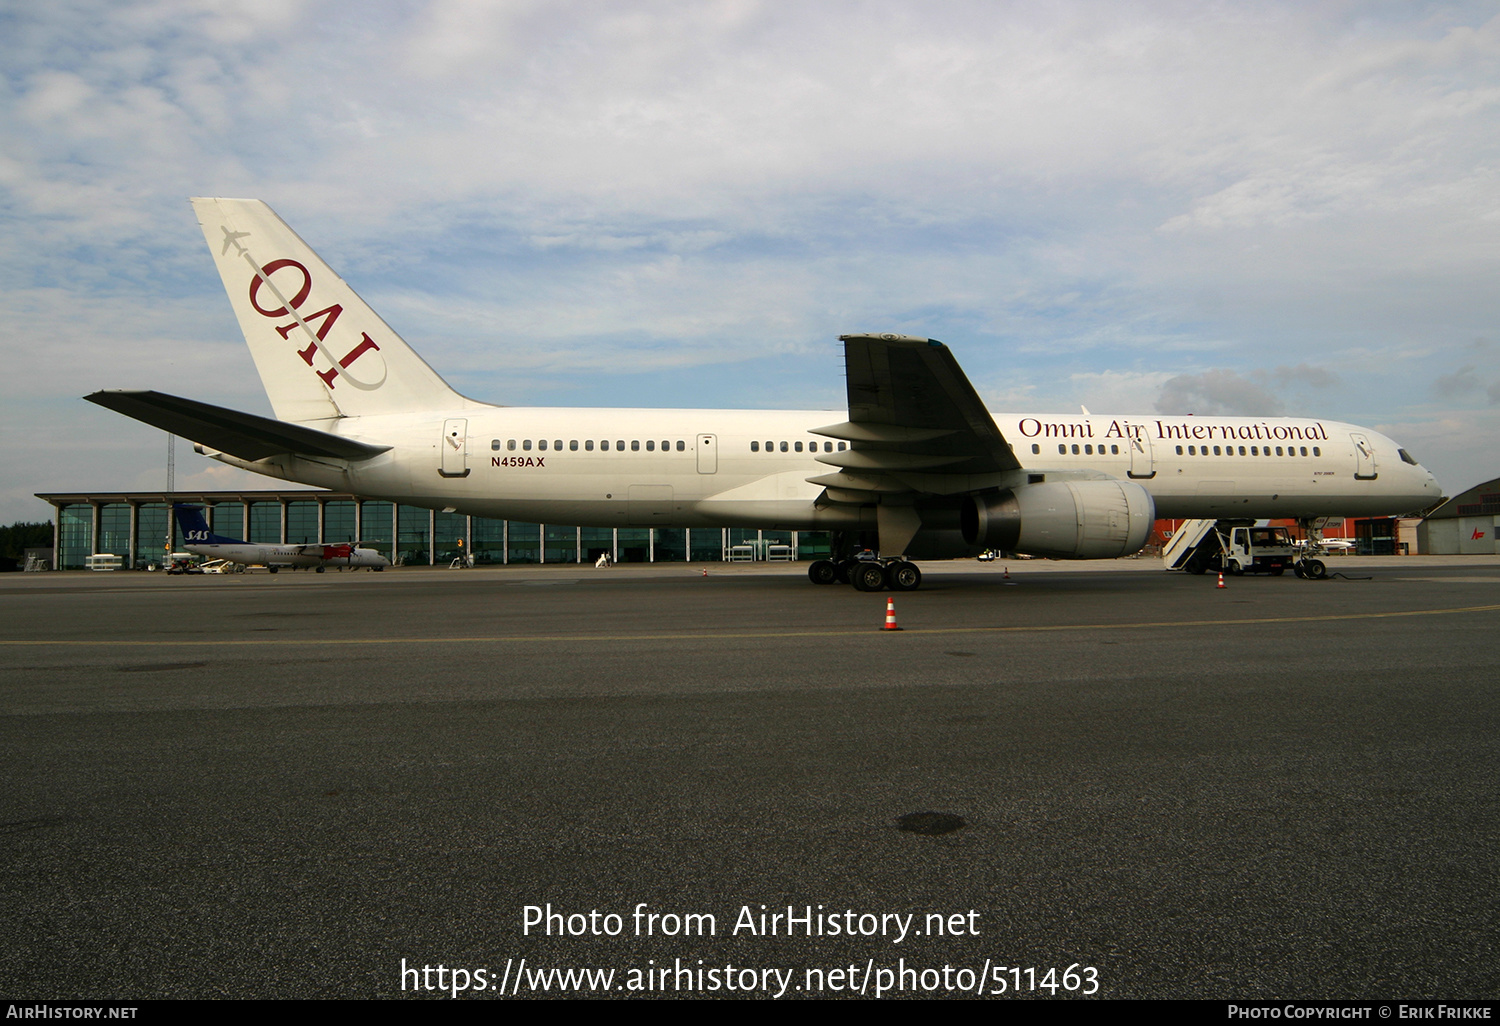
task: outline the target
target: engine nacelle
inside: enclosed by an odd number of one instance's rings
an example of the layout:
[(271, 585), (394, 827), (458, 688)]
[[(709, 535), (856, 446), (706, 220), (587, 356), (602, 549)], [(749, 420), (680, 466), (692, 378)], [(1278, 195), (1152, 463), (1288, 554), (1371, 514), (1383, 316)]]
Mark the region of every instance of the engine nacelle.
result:
[(1155, 516), (1154, 501), (1144, 487), (1132, 481), (1116, 480), (1046, 482), (967, 497), (961, 510), (961, 531), (966, 542), (988, 548), (1063, 559), (1113, 558), (1136, 553), (1147, 543)]

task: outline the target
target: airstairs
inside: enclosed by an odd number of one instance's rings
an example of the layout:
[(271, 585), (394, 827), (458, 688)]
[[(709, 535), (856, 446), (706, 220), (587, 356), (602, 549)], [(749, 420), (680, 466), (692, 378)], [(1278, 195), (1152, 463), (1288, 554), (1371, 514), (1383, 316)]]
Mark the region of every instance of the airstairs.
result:
[(1220, 543), (1214, 529), (1217, 521), (1213, 519), (1185, 520), (1162, 551), (1165, 570), (1185, 570), (1190, 559), (1204, 546), (1208, 549), (1206, 556), (1218, 551)]

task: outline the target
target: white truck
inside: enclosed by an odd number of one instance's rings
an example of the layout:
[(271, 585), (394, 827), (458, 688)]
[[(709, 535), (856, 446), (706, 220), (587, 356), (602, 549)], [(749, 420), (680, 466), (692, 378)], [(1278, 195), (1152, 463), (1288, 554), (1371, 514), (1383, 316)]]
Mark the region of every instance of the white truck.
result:
[(1221, 533), (1221, 550), (1218, 569), (1236, 575), (1247, 573), (1267, 573), (1278, 576), (1294, 565), (1299, 552), (1288, 530), (1282, 527), (1232, 527), (1226, 536)]
[(1247, 573), (1267, 573), (1278, 576), (1290, 568), (1297, 576), (1309, 579), (1320, 579), (1326, 576), (1326, 568), (1321, 560), (1314, 558), (1313, 546), (1298, 547), (1287, 528), (1258, 525), (1251, 521), (1214, 520), (1190, 520), (1183, 523), (1164, 550), (1163, 557), (1167, 570), (1180, 569), (1194, 574), (1216, 571), (1237, 575)]

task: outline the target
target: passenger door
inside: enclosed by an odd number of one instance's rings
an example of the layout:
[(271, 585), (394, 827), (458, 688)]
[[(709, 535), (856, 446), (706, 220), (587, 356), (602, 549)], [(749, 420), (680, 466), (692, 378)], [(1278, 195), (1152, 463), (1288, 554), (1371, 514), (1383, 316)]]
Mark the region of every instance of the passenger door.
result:
[(440, 476), (447, 478), (459, 478), (468, 476), (469, 470), (467, 466), (467, 419), (450, 419), (444, 421), (442, 438), (440, 442), (441, 457)]
[(1372, 480), (1377, 478), (1378, 474), (1374, 450), (1365, 434), (1359, 433), (1350, 433), (1356, 450), (1356, 467), (1354, 475), (1356, 479), (1365, 480)]
[(1127, 425), (1131, 464), (1128, 476), (1134, 479), (1147, 479), (1155, 477), (1155, 473), (1152, 443), (1143, 426)]

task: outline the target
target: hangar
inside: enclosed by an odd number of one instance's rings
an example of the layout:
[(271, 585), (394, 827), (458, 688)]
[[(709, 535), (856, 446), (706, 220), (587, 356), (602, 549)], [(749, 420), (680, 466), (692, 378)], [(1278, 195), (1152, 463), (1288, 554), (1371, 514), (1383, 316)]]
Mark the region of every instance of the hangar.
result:
[[(829, 533), (735, 528), (601, 528), (529, 523), (469, 516), (352, 495), (304, 489), (256, 491), (88, 493), (36, 493), (54, 507), (55, 569), (82, 569), (91, 553), (114, 553), (125, 567), (141, 568), (164, 561), (171, 503), (188, 502), (203, 505), (214, 531), (255, 543), (270, 544), (352, 541), (379, 550), (398, 565), (447, 564), (464, 551), (478, 564), (591, 562), (607, 551), (616, 562), (720, 561), (817, 559), (829, 554)], [(172, 551), (182, 549), (180, 529), (172, 522)]]
[(1418, 539), (1421, 552), (1429, 554), (1500, 554), (1496, 541), (1496, 530), (1500, 523), (1500, 477), (1478, 485), (1448, 500), (1427, 515), (1418, 527)]

